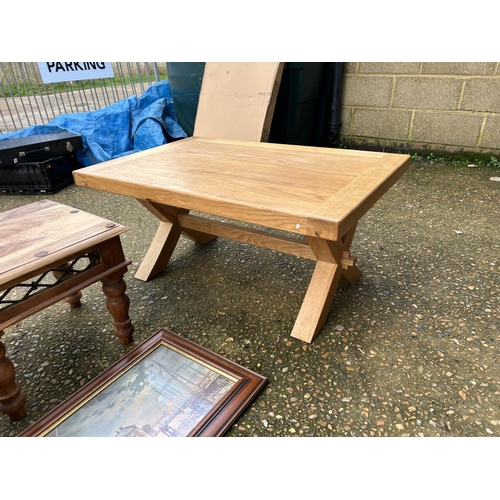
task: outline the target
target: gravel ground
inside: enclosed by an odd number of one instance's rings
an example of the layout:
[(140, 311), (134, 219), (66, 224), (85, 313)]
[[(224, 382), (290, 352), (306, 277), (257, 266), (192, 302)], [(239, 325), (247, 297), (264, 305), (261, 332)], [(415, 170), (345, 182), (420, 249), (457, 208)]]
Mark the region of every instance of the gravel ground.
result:
[[(269, 383), (226, 436), (500, 436), (500, 233), (499, 214), (500, 183), (490, 179), (500, 175), (499, 169), (415, 162), (401, 180), (361, 220), (351, 249), (364, 275), (352, 286), (340, 285), (325, 326), (310, 345), (289, 336), (313, 269), (314, 262), (221, 239), (203, 247), (182, 238), (167, 271), (146, 284), (133, 276), (156, 229), (156, 220), (136, 200), (74, 186), (67, 187), (49, 198), (99, 215), (131, 227), (121, 238), (125, 253), (133, 262), (126, 277), (131, 304), (130, 313), (135, 326), (135, 340), (132, 346), (121, 346), (114, 336), (99, 283), (84, 290), (82, 307), (72, 312), (64, 301), (7, 329), (2, 339), (17, 370), (17, 379), (28, 397), (26, 418), (14, 424), (5, 415), (0, 415), (0, 436), (15, 436), (163, 326), (268, 377)], [(39, 195), (1, 195), (0, 208), (6, 210), (47, 197)]]

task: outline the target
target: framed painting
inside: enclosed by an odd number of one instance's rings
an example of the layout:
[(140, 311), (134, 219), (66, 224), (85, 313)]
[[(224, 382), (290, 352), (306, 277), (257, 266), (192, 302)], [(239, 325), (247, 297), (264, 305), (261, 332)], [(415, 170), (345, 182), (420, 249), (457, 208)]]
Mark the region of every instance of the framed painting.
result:
[(37, 422), (22, 432), (19, 436), (72, 437), (163, 437), (222, 436), (266, 384), (268, 379), (182, 337), (165, 329), (161, 329)]

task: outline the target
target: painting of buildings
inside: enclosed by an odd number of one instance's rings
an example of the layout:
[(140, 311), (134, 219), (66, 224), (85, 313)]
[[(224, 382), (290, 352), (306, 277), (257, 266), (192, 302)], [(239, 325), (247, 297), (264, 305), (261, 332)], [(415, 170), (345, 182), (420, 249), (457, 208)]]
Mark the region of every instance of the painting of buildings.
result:
[(78, 408), (67, 418), (50, 431), (46, 436), (145, 437), (164, 437), (187, 436), (235, 384), (237, 380), (163, 344), (161, 344), (112, 382), (91, 399)]

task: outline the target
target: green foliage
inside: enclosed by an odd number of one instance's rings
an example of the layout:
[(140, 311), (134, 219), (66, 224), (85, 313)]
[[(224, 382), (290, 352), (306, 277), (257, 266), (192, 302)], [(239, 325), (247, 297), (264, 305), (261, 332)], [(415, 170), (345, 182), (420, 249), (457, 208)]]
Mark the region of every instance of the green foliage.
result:
[(498, 158), (494, 156), (491, 156), (488, 165), (489, 166), (493, 167), (498, 168), (500, 169), (500, 162)]
[(497, 157), (485, 154), (478, 154), (468, 153), (470, 154), (459, 153), (439, 154), (431, 152), (412, 152), (411, 157), (412, 161), (417, 164), (444, 164), (453, 165), (459, 167), (465, 167), (471, 165), (478, 167), (487, 167), (500, 169), (500, 161)]

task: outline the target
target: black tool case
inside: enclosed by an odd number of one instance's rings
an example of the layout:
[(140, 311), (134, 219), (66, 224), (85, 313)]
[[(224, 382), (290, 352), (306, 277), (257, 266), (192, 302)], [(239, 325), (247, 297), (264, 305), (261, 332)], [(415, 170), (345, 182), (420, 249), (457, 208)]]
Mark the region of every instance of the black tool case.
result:
[(0, 141), (0, 167), (19, 163), (38, 162), (66, 154), (74, 153), (78, 150), (83, 149), (82, 137), (80, 135), (65, 131), (36, 135), (20, 138)]

